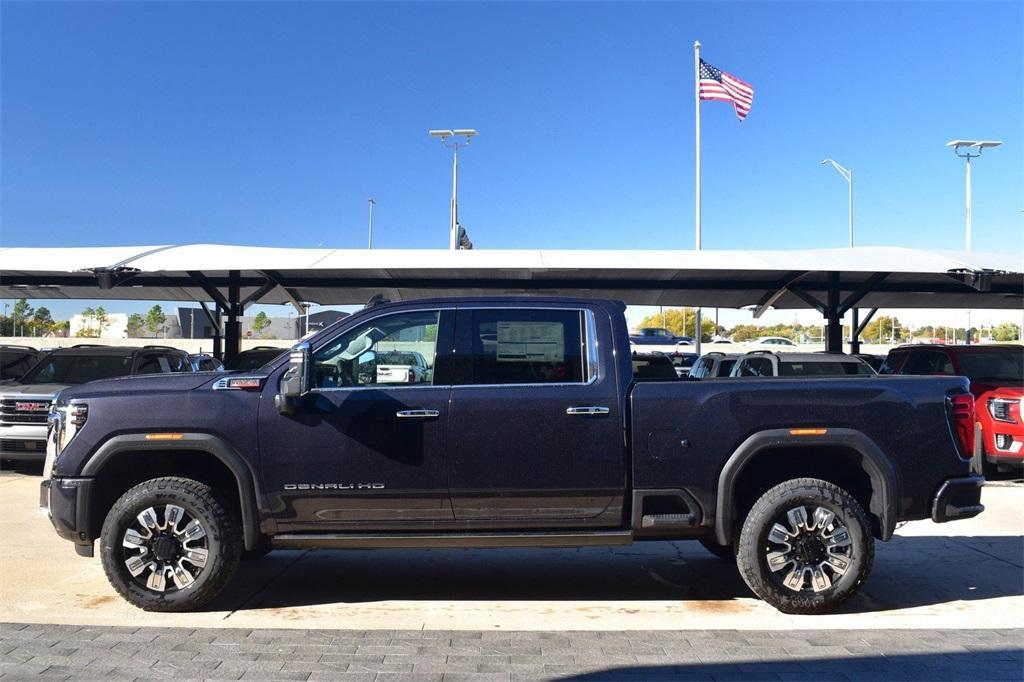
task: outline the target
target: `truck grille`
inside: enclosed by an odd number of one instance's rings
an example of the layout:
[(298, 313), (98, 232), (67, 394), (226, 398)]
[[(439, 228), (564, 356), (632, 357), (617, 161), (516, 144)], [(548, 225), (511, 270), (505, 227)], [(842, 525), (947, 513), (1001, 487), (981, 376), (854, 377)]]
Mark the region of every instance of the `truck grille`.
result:
[(0, 451), (7, 452), (32, 452), (45, 453), (45, 441), (37, 440), (26, 440), (4, 439), (0, 441)]
[(2, 399), (0, 403), (0, 425), (46, 424), (50, 403), (50, 399)]

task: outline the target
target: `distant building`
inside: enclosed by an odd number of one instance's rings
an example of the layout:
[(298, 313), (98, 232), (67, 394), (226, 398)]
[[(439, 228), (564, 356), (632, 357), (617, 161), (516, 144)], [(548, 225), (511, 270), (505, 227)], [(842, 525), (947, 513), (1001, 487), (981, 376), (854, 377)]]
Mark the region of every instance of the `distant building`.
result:
[[(331, 325), (350, 314), (346, 312), (333, 310), (324, 310), (309, 314), (308, 332), (317, 332)], [(298, 324), (300, 331), (304, 323), (304, 317)]]
[[(299, 338), (299, 332), (306, 319), (295, 317), (268, 317), (269, 325), (258, 333), (254, 330), (255, 315), (239, 316), (242, 339), (268, 339), (291, 340)], [(195, 307), (178, 307), (175, 319), (181, 338), (200, 339), (208, 339), (214, 337), (214, 329), (203, 310)], [(317, 330), (318, 316), (323, 313), (310, 314), (310, 330)], [(334, 311), (322, 311), (329, 314)], [(346, 313), (340, 313), (343, 317)]]

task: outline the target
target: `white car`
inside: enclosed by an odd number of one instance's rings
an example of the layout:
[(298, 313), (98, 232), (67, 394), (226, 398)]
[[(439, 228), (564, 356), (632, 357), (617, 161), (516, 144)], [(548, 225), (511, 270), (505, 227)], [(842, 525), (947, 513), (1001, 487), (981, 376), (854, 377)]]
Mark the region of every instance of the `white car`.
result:
[(760, 337), (752, 342), (750, 345), (776, 347), (795, 348), (797, 344), (788, 338), (782, 337)]
[(781, 377), (872, 376), (876, 374), (870, 366), (859, 358), (841, 353), (797, 353), (789, 352), (781, 354), (763, 350), (750, 352), (739, 357), (728, 376), (735, 377)]
[(698, 379), (721, 377), (728, 377), (738, 358), (743, 355), (736, 353), (709, 352), (698, 359), (689, 372), (690, 377)]
[(430, 381), (430, 370), (422, 354), (414, 351), (386, 351), (378, 354), (376, 360), (376, 384), (419, 383), (425, 383)]

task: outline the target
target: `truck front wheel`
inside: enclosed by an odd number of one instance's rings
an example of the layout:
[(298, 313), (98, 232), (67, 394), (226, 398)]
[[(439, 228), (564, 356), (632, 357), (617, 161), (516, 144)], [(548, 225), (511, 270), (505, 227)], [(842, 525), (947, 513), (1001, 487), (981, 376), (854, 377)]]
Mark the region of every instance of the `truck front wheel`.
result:
[(874, 543), (867, 516), (855, 498), (838, 486), (820, 479), (802, 478), (784, 482), (770, 489), (753, 505), (742, 526), (737, 556), (737, 563), (744, 581), (761, 598), (784, 613), (815, 614), (831, 611), (857, 593), (871, 569), (874, 557)]
[(101, 561), (109, 581), (119, 594), (135, 606), (148, 611), (190, 611), (205, 605), (220, 592), (238, 566), (242, 550), (242, 533), (238, 514), (220, 500), (208, 485), (188, 478), (164, 477), (146, 481), (130, 489), (119, 498), (107, 515), (101, 532)]

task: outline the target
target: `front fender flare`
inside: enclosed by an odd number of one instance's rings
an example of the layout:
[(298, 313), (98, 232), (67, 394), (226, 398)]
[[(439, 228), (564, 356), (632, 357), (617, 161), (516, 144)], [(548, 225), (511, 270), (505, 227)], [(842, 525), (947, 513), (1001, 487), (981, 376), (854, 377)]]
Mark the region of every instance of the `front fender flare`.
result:
[(768, 448), (820, 446), (843, 446), (854, 450), (861, 455), (863, 468), (868, 475), (877, 498), (873, 494), (870, 512), (880, 519), (880, 536), (883, 541), (890, 539), (894, 531), (898, 517), (898, 502), (900, 498), (900, 481), (898, 471), (892, 462), (873, 441), (860, 431), (842, 428), (829, 428), (824, 435), (794, 436), (786, 429), (775, 429), (758, 432), (747, 438), (733, 453), (726, 462), (719, 477), (716, 502), (715, 537), (718, 543), (724, 545), (731, 544), (731, 530), (733, 523), (733, 494), (736, 480), (748, 462), (760, 452)]
[(257, 550), (261, 543), (258, 505), (259, 493), (257, 480), (249, 464), (224, 440), (214, 435), (203, 433), (182, 433), (180, 439), (170, 440), (147, 440), (145, 434), (128, 434), (115, 436), (104, 442), (88, 460), (81, 471), (83, 477), (96, 477), (111, 459), (122, 452), (135, 451), (163, 452), (177, 450), (203, 451), (215, 457), (231, 471), (237, 482), (243, 529), (244, 545), (247, 550)]

